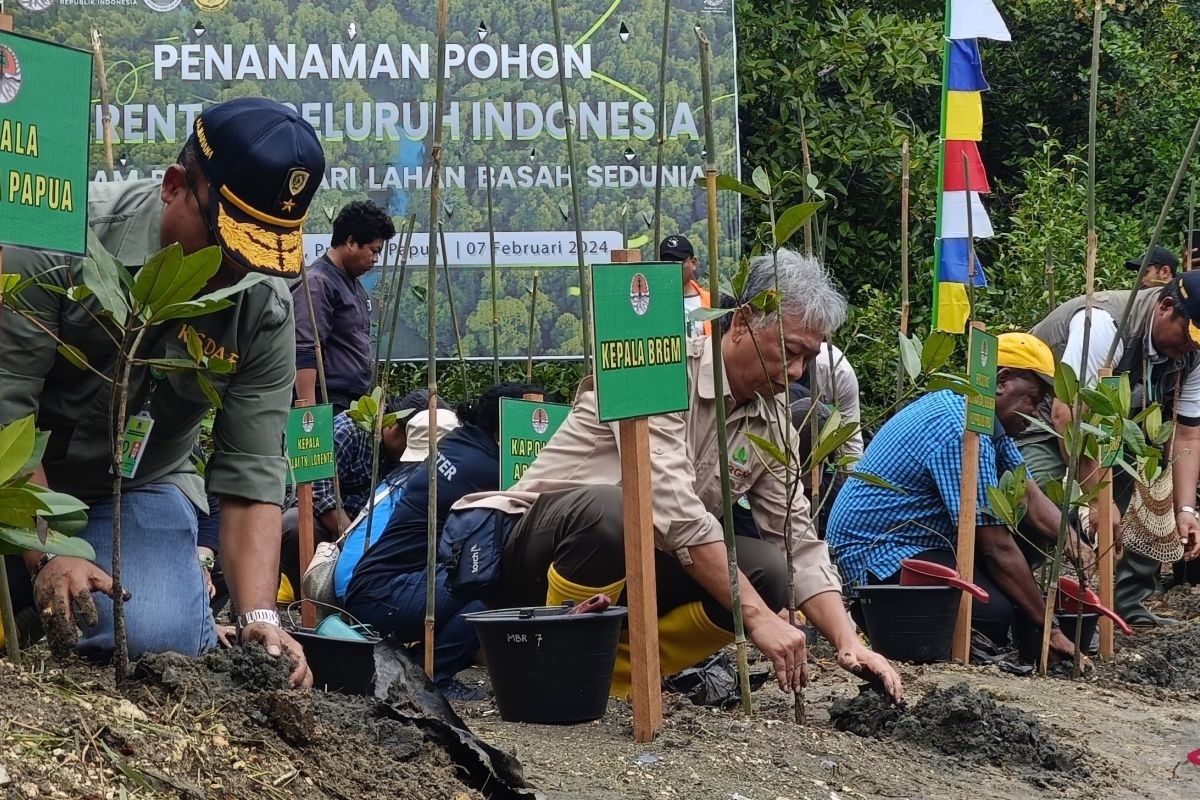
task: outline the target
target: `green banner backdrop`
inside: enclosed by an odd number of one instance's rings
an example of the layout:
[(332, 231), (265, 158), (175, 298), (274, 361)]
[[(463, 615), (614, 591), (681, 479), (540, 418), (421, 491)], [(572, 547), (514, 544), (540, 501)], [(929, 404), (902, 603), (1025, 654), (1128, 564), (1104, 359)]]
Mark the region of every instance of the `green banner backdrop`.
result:
[[(325, 3), (296, 0), (16, 0), (7, 4), (21, 33), (89, 49), (92, 24), (102, 33), (110, 98), (117, 179), (153, 177), (175, 159), (195, 117), (207, 103), (259, 94), (293, 105), (313, 125), (325, 146), (328, 165), (305, 233), (310, 261), (326, 248), (332, 217), (344, 203), (369, 195), (399, 218), (415, 212), (418, 220), (393, 358), (420, 358), (425, 352), (424, 302), (410, 290), (423, 288), (429, 229), (426, 158), (433, 113), (437, 4), (365, 0)], [(582, 351), (575, 247), (557, 60), (549, 0), (479, 0), (450, 4), (442, 214), (458, 325), (468, 357), (491, 357), (491, 317), (486, 195), (489, 168), (493, 169), (497, 263), (502, 271), (500, 301), (501, 356), (516, 358), (527, 351), (532, 271), (540, 271), (534, 346), (539, 357), (576, 356)], [(610, 251), (652, 233), (658, 74), (663, 5), (633, 0), (561, 0), (569, 108), (577, 120), (579, 172), (586, 261), (611, 262)], [(706, 262), (704, 191), (694, 185), (705, 161), (696, 26), (713, 41), (719, 171), (737, 172), (738, 159), (733, 0), (674, 0), (667, 68), (662, 233), (686, 233)], [(740, 234), (737, 198), (721, 197), (722, 257), (732, 257)], [(93, 178), (103, 179), (102, 110), (94, 92), (91, 125)], [(438, 343), (443, 357), (456, 353), (444, 283), (439, 288)], [(385, 266), (370, 273), (373, 287), (389, 274)], [(385, 257), (396, 262), (399, 236)], [(648, 261), (656, 255), (648, 241), (643, 251)]]

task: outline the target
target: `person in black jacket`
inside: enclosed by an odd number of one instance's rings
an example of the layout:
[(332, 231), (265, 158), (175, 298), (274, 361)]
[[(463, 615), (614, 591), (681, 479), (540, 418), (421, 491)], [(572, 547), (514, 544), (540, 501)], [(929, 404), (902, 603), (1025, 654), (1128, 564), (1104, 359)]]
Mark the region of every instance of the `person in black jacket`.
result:
[[(356, 567), (345, 596), (346, 609), (353, 616), (403, 643), (423, 640), (426, 590), (427, 515), (429, 482), (427, 466), (413, 471), (382, 535), (368, 550)], [(499, 488), (499, 404), (502, 397), (520, 398), (527, 393), (542, 393), (540, 387), (512, 383), (493, 386), (474, 402), (459, 407), (456, 412), (462, 425), (437, 445), (437, 529), (439, 538), (451, 505), (467, 494)], [(469, 665), (477, 644), (473, 628), (461, 616), (486, 609), (481, 602), (464, 602), (451, 597), (445, 588), (445, 571), (438, 570), (435, 616), (437, 621), (434, 681), (448, 697), (466, 699), (464, 687), (453, 679), (457, 672)]]

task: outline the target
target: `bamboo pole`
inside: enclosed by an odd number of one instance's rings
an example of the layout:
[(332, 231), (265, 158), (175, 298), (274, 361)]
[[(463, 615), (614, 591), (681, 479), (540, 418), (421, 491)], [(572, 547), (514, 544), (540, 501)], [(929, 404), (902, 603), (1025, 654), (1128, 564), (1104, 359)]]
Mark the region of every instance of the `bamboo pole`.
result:
[[(805, 174), (805, 178), (802, 188), (802, 200), (806, 203), (811, 201), (811, 190), (808, 184), (808, 175), (812, 174), (809, 144), (803, 105), (798, 104), (798, 109), (801, 133), (801, 147), (802, 163)], [(813, 237), (812, 216), (804, 221), (803, 232), (803, 238), (805, 255), (811, 257), (813, 253)]]
[(437, 233), (440, 193), (440, 177), (445, 96), (445, 55), (447, 39), (449, 0), (439, 0), (433, 138), (431, 149), (429, 248), (426, 293), (427, 319), (427, 378), (429, 394), (429, 455), (427, 460), (428, 482), (426, 571), (426, 598), (424, 644), (424, 664), (426, 673), (432, 680), (434, 676), (437, 534), (437, 416), (436, 305)]
[[(1096, 131), (1102, 18), (1103, 12), (1101, 0), (1094, 1), (1089, 99), (1088, 138), (1087, 233), (1085, 272), (1085, 301), (1079, 385), (1086, 385), (1089, 357), (1097, 255), (1096, 209), (1095, 198), (1097, 153)], [(1079, 465), (1082, 455), (1081, 419), (1083, 411), (1083, 400), (1077, 395), (1072, 411), (1071, 428), (1073, 435), (1070, 440), (1074, 445), (1067, 454), (1066, 484), (1058, 537), (1049, 567), (1039, 666), (1039, 673), (1044, 676), (1049, 667), (1049, 646), (1052, 630), (1053, 615), (1057, 600), (1057, 586), (1066, 540), (1069, 535), (1068, 516), (1073, 486), (1078, 479)], [(1121, 327), (1126, 324), (1131, 306), (1127, 303), (1113, 345), (1120, 341)], [(1077, 671), (1081, 662), (1077, 640), (1074, 660)], [(1109, 368), (1113, 352), (1111, 347), (1103, 367)], [(1145, 258), (1137, 280), (1139, 285), (1146, 267)], [(1161, 218), (1156, 235), (1161, 233)], [(1176, 189), (1181, 176), (1176, 175)]]
[(656, 163), (654, 209), (654, 237), (652, 242), (653, 258), (658, 258), (657, 248), (662, 240), (661, 221), (661, 212), (663, 188), (662, 174), (665, 148), (666, 78), (666, 67), (669, 49), (670, 17), (672, 0), (663, 0), (663, 21), (658, 78), (659, 93), (656, 120)]
[(93, 49), (93, 55), (98, 79), (102, 117), (102, 135), (104, 159), (106, 174), (110, 181), (114, 179), (114, 166), (112, 142), (112, 124), (107, 77), (105, 67), (102, 44), (102, 37), (98, 29), (94, 25), (91, 29), (91, 38)]
[[(1114, 558), (1114, 535), (1112, 527), (1112, 512), (1114, 505), (1114, 491), (1112, 483), (1112, 467), (1102, 469), (1099, 480), (1103, 483), (1099, 500), (1099, 519), (1097, 527), (1098, 556), (1097, 563), (1100, 602), (1107, 608), (1114, 608), (1115, 591)], [(1099, 655), (1102, 660), (1111, 660), (1114, 656), (1114, 622), (1102, 614), (1099, 621)], [(1112, 369), (1100, 369), (1100, 380), (1110, 376)], [(1083, 626), (1077, 625), (1077, 635)], [(1079, 585), (1085, 586), (1082, 577)]]
[(397, 278), (396, 298), (386, 351), (389, 364), (393, 354), (395, 337), (400, 311), (401, 304), (403, 300), (403, 292), (407, 266), (411, 250), (411, 242), (416, 223), (416, 214), (412, 213), (409, 217), (406, 224), (404, 237), (401, 246), (401, 251), (399, 261), (399, 274)]
[[(7, 575), (7, 571), (0, 556), (0, 617), (5, 633), (6, 649), (9, 659), (13, 664), (20, 665), (21, 661), (19, 638)], [(0, 5), (0, 31), (11, 31), (13, 19), (10, 15), (4, 14)], [(3, 247), (0, 245), (0, 279), (3, 275)], [(3, 293), (0, 289), (0, 321), (3, 314)]]
[(396, 318), (395, 309), (399, 304), (400, 300), (397, 288), (399, 272), (399, 262), (402, 256), (403, 235), (398, 243), (397, 251), (390, 276), (381, 276), (380, 281), (383, 285), (384, 291), (379, 304), (371, 382), (372, 386), (379, 384), (379, 374), (384, 332), (387, 328), (389, 309), (393, 322)]
[(582, 216), (578, 182), (578, 171), (573, 130), (575, 126), (574, 115), (570, 112), (565, 74), (565, 60), (562, 28), (558, 0), (550, 0), (554, 28), (564, 131), (567, 145), (568, 165), (575, 230), (580, 294), (584, 365), (585, 373), (591, 374), (593, 367), (590, 274), (586, 266), (582, 228)]
[(1188, 209), (1188, 229), (1185, 233), (1183, 250), (1184, 250), (1185, 271), (1190, 271), (1193, 267), (1193, 261), (1192, 232), (1195, 228), (1196, 183), (1194, 176), (1190, 185)]
[(1045, 248), (1045, 274), (1048, 298), (1048, 311), (1053, 311), (1056, 306), (1056, 283), (1052, 244), (1048, 241)]
[(490, 267), (491, 297), (491, 320), (493, 351), (493, 383), (500, 383), (499, 351), (498, 286), (498, 277), (496, 259), (493, 192), (494, 178), (492, 167), (487, 165), (488, 178), (486, 190)]
[(448, 254), (443, 224), (438, 221), (438, 234), (440, 242), (443, 270), (446, 287), (448, 307), (452, 322), (452, 330), (455, 338), (457, 358), (460, 366), (463, 384), (464, 399), (469, 392), (469, 374), (456, 313), (448, 261)]
[[(909, 231), (910, 213), (909, 209), (910, 199), (910, 157), (909, 140), (906, 136), (902, 143), (901, 156), (901, 209), (900, 232), (901, 300), (900, 333), (907, 337), (908, 333), (911, 309), (910, 296), (910, 274)], [(905, 373), (902, 362), (897, 363), (897, 399), (903, 394)]]
[(530, 314), (528, 336), (528, 345), (526, 369), (526, 378), (527, 382), (532, 382), (532, 376), (535, 339), (536, 311), (536, 305), (538, 294), (538, 288), (539, 272), (535, 271), (533, 275), (533, 281), (531, 293)]
[[(722, 514), (724, 538), (727, 550), (734, 638), (742, 711), (748, 717), (752, 712), (747, 645), (740, 595), (740, 579), (732, 514), (732, 493), (729, 470), (728, 439), (725, 404), (719, 401), (715, 404), (718, 456), (722, 494)], [(698, 27), (696, 33), (699, 43), (706, 154), (705, 172), (706, 184), (709, 277), (711, 297), (720, 298), (719, 237), (715, 127), (711, 86), (711, 43)], [(714, 387), (725, 387), (722, 353), (722, 326), (720, 320), (712, 320), (713, 371)]]

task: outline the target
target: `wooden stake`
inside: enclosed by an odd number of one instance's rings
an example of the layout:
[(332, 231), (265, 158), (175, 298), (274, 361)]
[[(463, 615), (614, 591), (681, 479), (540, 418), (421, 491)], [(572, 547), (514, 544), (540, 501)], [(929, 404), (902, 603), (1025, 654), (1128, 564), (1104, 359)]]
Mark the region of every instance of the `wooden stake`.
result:
[(112, 131), (111, 108), (109, 101), (108, 85), (102, 49), (102, 37), (97, 27), (91, 27), (91, 36), (95, 66), (98, 79), (100, 100), (102, 112), (102, 130), (103, 150), (107, 177), (111, 181), (114, 177), (114, 165), (112, 143)]
[[(1112, 511), (1114, 503), (1111, 468), (1101, 470), (1099, 479), (1103, 485), (1098, 499), (1099, 509), (1097, 528), (1099, 555), (1097, 562), (1100, 601), (1107, 608), (1113, 608), (1115, 584), (1114, 569), (1114, 540), (1112, 526)], [(1100, 642), (1099, 655), (1102, 660), (1111, 660), (1114, 654), (1114, 625), (1112, 620), (1104, 616), (1100, 616)], [(1111, 368), (1102, 368), (1099, 372), (1101, 382), (1112, 374)]]
[[(626, 588), (629, 610), (628, 620), (631, 670), (631, 696), (635, 742), (644, 743), (652, 741), (663, 726), (655, 563), (655, 553), (650, 480), (651, 473), (648, 418), (637, 418), (619, 421), (619, 427), (625, 543)], [(635, 263), (641, 261), (639, 249), (613, 250), (613, 263)]]
[[(301, 483), (296, 486), (298, 504), (299, 524), (298, 528), (300, 564), (302, 573), (312, 561), (315, 551), (314, 513), (313, 508), (313, 493), (311, 483)], [(316, 608), (305, 596), (303, 580), (300, 587), (302, 625), (310, 630), (316, 627)], [(301, 398), (296, 400), (295, 407), (307, 407), (313, 405), (309, 400)]]
[[(958, 571), (963, 580), (971, 582), (974, 578), (978, 470), (979, 466), (979, 435), (964, 427), (960, 485), (960, 508), (958, 521), (956, 562)], [(970, 664), (970, 652), (973, 599), (969, 593), (963, 591), (954, 632), (952, 655), (954, 660), (964, 664)], [(970, 329), (983, 331), (987, 328), (981, 322), (971, 322)]]
[(900, 332), (907, 336), (910, 316), (909, 273), (909, 226), (910, 172), (909, 141), (906, 136), (902, 144), (902, 152), (900, 246), (902, 293), (902, 300), (900, 324)]

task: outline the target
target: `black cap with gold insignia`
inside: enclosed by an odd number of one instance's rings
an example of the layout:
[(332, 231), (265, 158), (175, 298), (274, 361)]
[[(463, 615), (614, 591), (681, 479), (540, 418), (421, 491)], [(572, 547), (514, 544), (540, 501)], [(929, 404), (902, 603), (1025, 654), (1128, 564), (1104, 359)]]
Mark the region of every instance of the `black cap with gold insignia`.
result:
[(1189, 320), (1188, 328), (1189, 336), (1194, 345), (1200, 348), (1200, 270), (1186, 271), (1174, 279), (1182, 306), (1181, 310)]
[(248, 270), (289, 278), (299, 275), (303, 261), (302, 227), (325, 170), (325, 157), (313, 127), (289, 107), (265, 98), (241, 98), (210, 106), (196, 120), (192, 134), (201, 170), (210, 183), (210, 222), (226, 254)]

